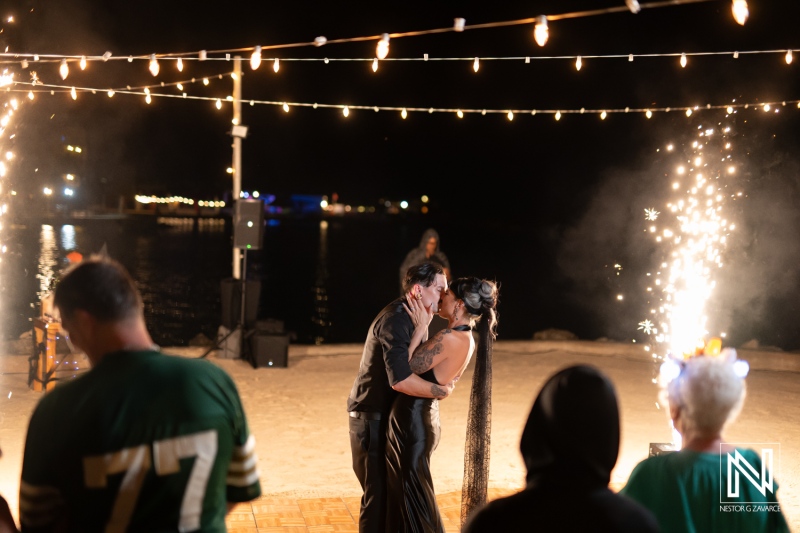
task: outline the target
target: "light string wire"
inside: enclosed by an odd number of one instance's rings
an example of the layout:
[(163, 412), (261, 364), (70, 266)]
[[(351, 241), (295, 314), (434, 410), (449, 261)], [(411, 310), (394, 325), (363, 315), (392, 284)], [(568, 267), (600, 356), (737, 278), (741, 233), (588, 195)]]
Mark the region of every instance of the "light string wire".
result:
[[(307, 47), (381, 40), (386, 34), (391, 39), (395, 39), (444, 33), (534, 24), (538, 17), (468, 25), (464, 25), (462, 29), (457, 29), (453, 26), (442, 28), (346, 38), (328, 40), (323, 37), (323, 41), (316, 41), (277, 44), (215, 50), (209, 51), (178, 52), (116, 56), (106, 54), (102, 55), (78, 55), (19, 53), (0, 53), (0, 63), (15, 62), (22, 60), (31, 60), (41, 63), (55, 63), (65, 59), (68, 63), (84, 60), (90, 62), (120, 60), (143, 60), (179, 58), (193, 61), (230, 60), (230, 53), (254, 52), (258, 46), (262, 50), (272, 50)], [(597, 9), (550, 15), (544, 15), (548, 21), (556, 21), (624, 12), (630, 13), (631, 9), (624, 5)], [(652, 9), (678, 5), (702, 3), (721, 0), (665, 0), (639, 4), (639, 9)], [(226, 57), (214, 57), (215, 54), (224, 54)]]
[[(712, 104), (685, 106), (640, 107), (579, 109), (571, 108), (548, 109), (530, 108), (525, 109), (455, 108), (401, 106), (379, 106), (360, 104), (334, 104), (247, 99), (240, 100), (252, 106), (259, 105), (322, 109), (383, 111), (429, 113), (482, 114), (527, 115), (546, 114), (558, 115), (569, 114), (658, 113), (683, 112), (688, 115), (703, 110), (725, 109), (729, 111), (752, 108), (763, 111), (769, 111), (790, 105), (796, 105), (800, 109), (800, 100), (779, 100), (767, 102), (748, 103), (736, 102), (725, 104)], [(213, 102), (232, 102), (233, 97), (197, 96), (185, 94), (173, 94), (150, 92), (150, 87), (129, 87), (117, 89), (104, 89), (26, 82), (16, 82), (16, 85), (39, 87), (43, 89), (11, 89), (7, 92), (48, 93), (70, 94), (74, 91), (95, 94), (99, 92), (137, 96), (179, 99)], [(190, 80), (155, 86), (158, 88), (198, 82), (197, 78)], [(215, 76), (221, 79), (233, 73), (226, 73)]]

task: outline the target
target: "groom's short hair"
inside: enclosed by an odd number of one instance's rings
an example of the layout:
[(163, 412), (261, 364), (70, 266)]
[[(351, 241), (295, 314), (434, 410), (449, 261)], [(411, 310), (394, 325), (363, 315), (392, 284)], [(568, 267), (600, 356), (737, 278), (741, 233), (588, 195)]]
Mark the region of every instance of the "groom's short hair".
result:
[(426, 262), (413, 266), (408, 269), (403, 279), (403, 289), (404, 293), (409, 292), (414, 285), (417, 284), (427, 287), (433, 284), (437, 275), (444, 274), (443, 268), (440, 264), (432, 262)]

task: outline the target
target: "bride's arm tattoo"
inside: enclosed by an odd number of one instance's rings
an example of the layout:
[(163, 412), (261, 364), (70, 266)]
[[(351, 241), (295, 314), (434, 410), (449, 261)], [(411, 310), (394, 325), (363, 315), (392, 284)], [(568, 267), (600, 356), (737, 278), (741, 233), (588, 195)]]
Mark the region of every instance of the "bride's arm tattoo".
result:
[(420, 345), (415, 351), (409, 363), (412, 371), (417, 374), (424, 373), (432, 367), (433, 363), (433, 357), (442, 352), (443, 348), (442, 343), (442, 338), (445, 333), (449, 332), (449, 328), (438, 333), (426, 343)]

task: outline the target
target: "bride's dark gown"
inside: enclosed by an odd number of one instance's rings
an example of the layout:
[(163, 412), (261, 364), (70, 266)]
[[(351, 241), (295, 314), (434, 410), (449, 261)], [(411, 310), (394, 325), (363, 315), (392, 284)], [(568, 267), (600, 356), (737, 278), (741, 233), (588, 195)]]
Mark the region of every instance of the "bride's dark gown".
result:
[[(389, 420), (387, 442), (387, 477), (388, 483), (387, 506), (387, 533), (444, 533), (444, 528), (436, 500), (430, 468), (430, 458), (440, 439), (439, 405), (437, 399), (419, 398), (401, 394), (395, 401)], [(432, 368), (419, 377), (437, 384)]]

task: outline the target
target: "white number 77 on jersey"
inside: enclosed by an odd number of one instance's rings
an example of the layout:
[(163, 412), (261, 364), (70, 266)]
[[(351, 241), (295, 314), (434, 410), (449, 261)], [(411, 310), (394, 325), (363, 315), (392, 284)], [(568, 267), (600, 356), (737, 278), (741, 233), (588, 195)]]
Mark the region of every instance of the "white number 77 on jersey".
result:
[(111, 453), (84, 458), (84, 480), (88, 488), (107, 488), (107, 476), (125, 472), (112, 511), (109, 521), (105, 529), (106, 533), (125, 532), (129, 523), (145, 476), (153, 462), (157, 476), (163, 476), (178, 473), (180, 469), (179, 459), (196, 457), (185, 489), (180, 511), (180, 519), (178, 527), (180, 531), (193, 531), (199, 529), (203, 502), (208, 481), (217, 452), (217, 430), (209, 430), (188, 435), (156, 441), (152, 445), (152, 456), (148, 444), (127, 448)]

